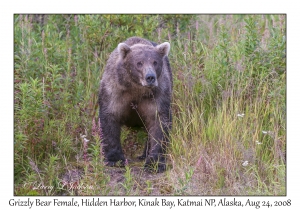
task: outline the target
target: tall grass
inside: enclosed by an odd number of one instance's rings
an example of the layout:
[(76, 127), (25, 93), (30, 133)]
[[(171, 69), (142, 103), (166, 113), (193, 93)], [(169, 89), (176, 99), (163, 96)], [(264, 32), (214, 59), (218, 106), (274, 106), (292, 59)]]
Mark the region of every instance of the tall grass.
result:
[[(44, 15), (15, 15), (14, 38), (14, 94), (15, 100), (14, 173), (15, 195), (222, 195), (286, 195), (286, 60), (285, 15)], [(171, 46), (170, 59), (174, 80), (172, 110), (174, 115), (170, 146), (168, 152), (168, 170), (162, 174), (150, 174), (142, 170), (143, 162), (138, 162), (136, 156), (141, 154), (146, 133), (124, 128), (121, 137), (124, 150), (129, 162), (125, 169), (104, 167), (97, 121), (97, 98), (99, 83), (108, 56), (118, 43), (134, 35), (141, 36), (156, 42), (170, 41)], [(36, 188), (37, 184), (55, 187), (51, 190)]]

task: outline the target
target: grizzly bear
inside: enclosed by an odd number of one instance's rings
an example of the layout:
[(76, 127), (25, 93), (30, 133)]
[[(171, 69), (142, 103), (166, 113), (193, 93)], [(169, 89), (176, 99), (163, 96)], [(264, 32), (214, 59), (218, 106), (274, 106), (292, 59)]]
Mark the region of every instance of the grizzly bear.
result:
[(121, 147), (120, 136), (121, 126), (136, 127), (144, 127), (149, 136), (143, 153), (139, 158), (146, 159), (144, 167), (157, 172), (162, 172), (166, 170), (166, 151), (172, 119), (171, 112), (172, 78), (171, 68), (169, 63), (168, 56), (170, 48), (170, 44), (166, 42), (159, 44), (137, 37), (131, 37), (124, 42), (119, 44), (116, 49), (112, 52), (107, 62), (100, 85), (99, 98), (99, 113), (102, 143), (102, 148), (106, 164), (110, 166), (115, 166), (119, 164), (123, 166), (125, 162), (124, 154)]

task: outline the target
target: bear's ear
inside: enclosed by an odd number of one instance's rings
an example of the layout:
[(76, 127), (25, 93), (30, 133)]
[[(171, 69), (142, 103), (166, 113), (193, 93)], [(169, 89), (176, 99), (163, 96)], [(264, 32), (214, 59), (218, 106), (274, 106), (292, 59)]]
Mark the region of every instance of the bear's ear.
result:
[(170, 50), (170, 44), (167, 42), (165, 42), (161, 44), (156, 46), (155, 48), (156, 48), (158, 52), (164, 56), (167, 56)]
[(120, 58), (124, 59), (129, 52), (130, 52), (130, 48), (127, 44), (123, 43), (119, 43), (121, 44), (118, 44), (118, 51)]

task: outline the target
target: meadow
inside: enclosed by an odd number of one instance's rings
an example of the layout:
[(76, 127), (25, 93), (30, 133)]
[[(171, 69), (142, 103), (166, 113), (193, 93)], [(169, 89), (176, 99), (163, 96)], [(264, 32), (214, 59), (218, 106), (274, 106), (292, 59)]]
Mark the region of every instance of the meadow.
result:
[[(286, 15), (281, 15), (106, 15), (23, 15), (14, 15), (14, 195), (286, 195)], [(171, 45), (169, 58), (173, 74), (173, 97), (172, 101), (173, 123), (167, 157), (168, 161), (166, 173), (150, 173), (143, 170), (143, 162), (136, 159), (141, 153), (147, 134), (141, 130), (122, 129), (121, 140), (129, 164), (122, 168), (105, 166), (100, 150), (101, 144), (98, 126), (98, 92), (99, 84), (108, 56), (118, 44), (132, 36), (139, 36), (158, 43), (168, 41)]]

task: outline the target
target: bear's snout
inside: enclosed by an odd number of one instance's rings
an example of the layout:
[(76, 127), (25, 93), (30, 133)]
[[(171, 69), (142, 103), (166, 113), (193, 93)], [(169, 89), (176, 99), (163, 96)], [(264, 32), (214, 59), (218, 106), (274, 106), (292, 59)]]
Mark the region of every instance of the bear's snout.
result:
[(148, 73), (145, 78), (145, 79), (147, 83), (147, 85), (154, 85), (154, 84), (156, 80), (156, 75), (153, 73)]

